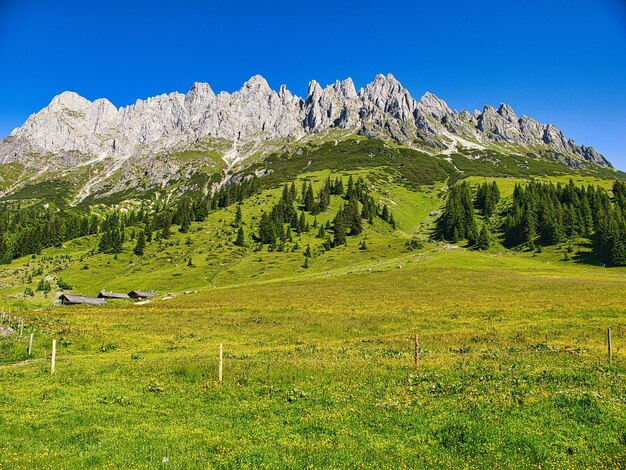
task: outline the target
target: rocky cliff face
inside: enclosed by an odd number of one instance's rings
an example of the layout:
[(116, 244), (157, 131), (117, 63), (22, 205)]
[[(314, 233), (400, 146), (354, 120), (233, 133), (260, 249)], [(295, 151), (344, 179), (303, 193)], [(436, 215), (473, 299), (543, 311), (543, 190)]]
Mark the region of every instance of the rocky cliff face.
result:
[(364, 88), (357, 92), (351, 79), (339, 81), (323, 89), (315, 80), (310, 83), (306, 98), (295, 97), (283, 85), (276, 93), (262, 76), (253, 77), (236, 92), (215, 94), (207, 83), (195, 83), (187, 94), (173, 93), (138, 101), (133, 105), (117, 109), (106, 98), (91, 102), (72, 92), (65, 92), (55, 97), (47, 107), (29, 117), (22, 127), (15, 129), (0, 145), (0, 163), (20, 162), (27, 166), (41, 166), (43, 155), (49, 168), (70, 168), (102, 161), (110, 161), (119, 166), (128, 161), (141, 160), (183, 150), (199, 142), (215, 139), (227, 140), (233, 148), (248, 143), (287, 138), (296, 139), (331, 129), (347, 129), (363, 135), (393, 140), (439, 152), (453, 143), (466, 142), (475, 146), (495, 142), (506, 142), (545, 150), (563, 156), (563, 161), (574, 163), (584, 161), (610, 166), (607, 160), (590, 147), (578, 146), (553, 125), (540, 123), (526, 116), (518, 117), (508, 105), (503, 104), (497, 109), (486, 105), (482, 112), (452, 111), (444, 101), (428, 92), (417, 102), (392, 75), (379, 75)]

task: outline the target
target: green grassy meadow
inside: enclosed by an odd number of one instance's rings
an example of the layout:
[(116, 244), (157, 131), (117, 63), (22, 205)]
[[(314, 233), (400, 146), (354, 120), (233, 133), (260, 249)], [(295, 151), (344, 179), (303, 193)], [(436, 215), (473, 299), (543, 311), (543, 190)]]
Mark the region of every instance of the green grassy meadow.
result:
[[(567, 269), (527, 259), (440, 250), (421, 260), (377, 272), (341, 274), (219, 288), (139, 305), (121, 303), (105, 308), (58, 308), (29, 313), (24, 338), (2, 342), (0, 446), (2, 468), (105, 467), (117, 468), (292, 467), (462, 467), (492, 466), (504, 468), (551, 467), (622, 467), (625, 460), (626, 391), (623, 353), (626, 322), (623, 300), (626, 272), (590, 267)], [(47, 357), (52, 337), (59, 341), (56, 375), (50, 376)], [(224, 383), (217, 383), (218, 344), (224, 344)], [(608, 364), (605, 337), (608, 326), (613, 330), (614, 360)], [(36, 338), (33, 358), (25, 357), (26, 337), (32, 330)], [(420, 334), (420, 366), (414, 367), (413, 335)]]
[[(589, 240), (578, 240), (570, 261), (563, 261), (564, 246), (546, 247), (541, 254), (499, 247), (482, 252), (427, 241), (436, 218), (430, 214), (441, 209), (443, 182), (424, 182), (417, 191), (386, 170), (376, 167), (346, 172), (313, 169), (296, 177), (318, 184), (327, 176), (365, 175), (376, 199), (388, 204), (398, 224), (395, 230), (379, 219), (344, 246), (324, 252), (314, 229), (287, 243), (284, 252), (253, 251), (251, 237), (263, 209), (267, 211), (282, 192), (278, 186), (247, 199), (242, 206), (248, 249), (235, 247), (234, 206), (210, 214), (206, 222), (193, 224), (190, 234), (177, 233), (165, 243), (150, 242), (144, 257), (133, 256), (131, 240), (119, 256), (96, 254), (97, 237), (79, 239), (0, 268), (2, 308), (25, 319), (25, 334), (0, 338), (0, 468), (625, 468), (626, 460), (626, 268), (606, 268), (589, 260)], [(147, 303), (111, 302), (105, 307), (53, 307), (57, 293), (24, 295), (24, 289), (48, 273), (73, 284), (73, 292), (94, 295), (100, 290), (157, 289), (159, 297)], [(318, 225), (335, 213), (342, 201), (333, 195), (330, 210), (317, 216)], [(50, 375), (51, 340), (57, 339), (56, 374)], [(218, 345), (224, 345), (223, 383), (218, 383)], [(505, 197), (513, 191), (514, 178), (499, 178)], [(414, 236), (425, 241), (423, 248), (411, 251), (406, 245)], [(309, 268), (303, 268), (305, 246), (311, 245), (313, 255)], [(607, 357), (607, 327), (612, 330), (613, 360)], [(414, 363), (414, 335), (419, 334), (419, 368)], [(34, 333), (33, 356), (26, 355), (29, 334)], [(578, 183), (587, 185), (594, 177), (586, 176)], [(42, 271), (28, 283), (34, 270)]]

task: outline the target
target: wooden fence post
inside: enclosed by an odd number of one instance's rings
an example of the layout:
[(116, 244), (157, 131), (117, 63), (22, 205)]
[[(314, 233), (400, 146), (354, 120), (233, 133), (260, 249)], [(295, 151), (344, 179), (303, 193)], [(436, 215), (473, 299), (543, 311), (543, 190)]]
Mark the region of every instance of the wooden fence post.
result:
[(53, 340), (52, 342), (52, 346), (51, 365), (51, 374), (53, 374), (55, 373), (55, 369), (56, 349), (56, 340)]
[(30, 336), (28, 350), (28, 356), (31, 356), (32, 352), (32, 348), (33, 340), (34, 333), (31, 333)]
[(218, 377), (218, 381), (221, 385), (222, 381), (223, 363), (223, 347), (222, 343), (220, 343), (219, 350), (219, 364)]
[(612, 349), (611, 334), (611, 330), (609, 327), (607, 330), (607, 337), (608, 355), (608, 359), (610, 363), (612, 359)]
[(24, 336), (23, 335), (23, 330), (24, 322), (22, 318), (20, 321), (20, 337)]
[(415, 344), (415, 349), (414, 354), (415, 360), (415, 364), (416, 370), (419, 366), (419, 343), (418, 334), (415, 334), (415, 340), (414, 338)]

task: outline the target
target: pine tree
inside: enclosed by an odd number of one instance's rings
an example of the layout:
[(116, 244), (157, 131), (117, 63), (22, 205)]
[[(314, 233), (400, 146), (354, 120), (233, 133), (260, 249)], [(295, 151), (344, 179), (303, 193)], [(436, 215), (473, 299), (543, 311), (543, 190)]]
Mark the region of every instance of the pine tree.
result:
[(144, 254), (145, 247), (146, 243), (146, 236), (145, 231), (141, 230), (137, 238), (136, 244), (133, 250), (134, 254), (138, 256), (143, 256)]
[(389, 220), (389, 210), (386, 204), (383, 207), (381, 214), (381, 219), (388, 223)]
[(330, 204), (330, 179), (327, 179), (318, 193), (318, 197), (319, 211), (322, 212), (326, 210)]
[(304, 207), (305, 211), (310, 212), (314, 211), (315, 201), (313, 191), (312, 184), (308, 184), (306, 192), (304, 198)]
[(274, 226), (267, 213), (263, 211), (261, 218), (259, 228), (259, 238), (263, 244), (270, 244), (274, 242), (276, 237)]
[(466, 236), (468, 240), (469, 246), (473, 246), (477, 244), (479, 238), (479, 234), (477, 225), (475, 219), (472, 218), (465, 230)]
[(358, 202), (355, 196), (344, 206), (343, 217), (350, 231), (350, 235), (354, 236), (359, 234), (362, 232), (363, 228), (361, 216), (358, 205)]
[(344, 191), (343, 181), (341, 177), (337, 177), (333, 185), (332, 184), (331, 193), (334, 195), (339, 195), (339, 196), (343, 195)]
[(308, 190), (308, 185), (309, 185), (308, 181), (305, 180), (303, 183), (301, 190), (301, 200), (302, 204), (305, 204), (306, 194)]
[(333, 246), (338, 246), (347, 244), (346, 234), (346, 230), (347, 230), (343, 212), (341, 209), (337, 214), (334, 220), (333, 225), (334, 238), (333, 241)]
[(476, 244), (476, 248), (481, 250), (485, 250), (489, 249), (491, 242), (491, 236), (486, 224), (484, 224), (481, 230)]
[(396, 227), (396, 223), (392, 213), (390, 213), (389, 216), (389, 223), (395, 231)]
[[(616, 239), (613, 242), (610, 253), (610, 260), (613, 265), (618, 266), (626, 266), (626, 241), (623, 236)], [(626, 235), (626, 232), (623, 234)]]
[(242, 221), (242, 213), (241, 204), (238, 204), (237, 207), (234, 221), (234, 225), (235, 227), (239, 227), (241, 225)]
[(243, 226), (240, 225), (238, 230), (236, 239), (235, 244), (236, 246), (243, 247), (245, 246), (245, 236)]
[(283, 187), (282, 195), (281, 196), (282, 200), (287, 201), (291, 200), (290, 199), (290, 192), (289, 187), (287, 183), (285, 183)]
[(532, 210), (527, 206), (522, 214), (521, 228), (522, 238), (522, 243), (529, 243), (534, 242), (536, 235), (536, 221), (535, 216)]
[(437, 230), (441, 238), (453, 242), (457, 242), (465, 238), (475, 241), (478, 235), (469, 184), (465, 182), (455, 185), (450, 189), (446, 205), (442, 214), (437, 223)]
[(354, 181), (352, 176), (351, 174), (348, 180), (347, 191), (346, 189), (345, 199), (349, 200), (356, 196), (355, 191), (354, 185)]
[(322, 223), (319, 227), (317, 235), (316, 234), (317, 238), (324, 239), (326, 236), (326, 232), (324, 223), (323, 225)]
[(161, 239), (166, 240), (170, 238), (171, 234), (172, 216), (170, 212), (168, 211), (167, 210), (163, 216), (161, 232)]
[[(192, 209), (192, 205), (191, 201), (189, 197), (184, 197), (181, 201), (171, 223), (176, 223), (180, 226), (178, 230), (182, 233), (187, 233), (191, 225), (191, 222), (193, 218)], [(162, 238), (168, 238), (167, 236)]]
[(300, 217), (298, 221), (298, 234), (302, 233), (306, 231), (306, 219), (305, 212), (303, 211), (301, 211)]
[(100, 238), (99, 244), (98, 247), (98, 251), (101, 253), (108, 253), (110, 250), (111, 244), (111, 240), (110, 233), (108, 230), (103, 232)]
[(326, 239), (323, 244), (324, 249), (327, 251), (331, 249), (332, 247), (332, 242), (330, 237), (331, 236), (327, 234)]

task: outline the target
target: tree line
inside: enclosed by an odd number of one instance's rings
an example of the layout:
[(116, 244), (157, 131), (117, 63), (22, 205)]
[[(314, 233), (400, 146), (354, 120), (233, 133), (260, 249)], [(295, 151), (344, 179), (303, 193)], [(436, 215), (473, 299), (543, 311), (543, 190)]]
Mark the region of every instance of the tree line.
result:
[[(533, 182), (515, 185), (510, 206), (499, 211), (500, 191), (495, 181), (479, 185), (473, 199), (471, 186), (465, 181), (450, 188), (444, 211), (436, 224), (439, 238), (453, 242), (468, 240), (468, 245), (483, 249), (488, 248), (493, 238), (489, 226), (494, 227), (502, 233), (501, 243), (509, 247), (523, 246), (532, 249), (542, 246), (556, 245), (580, 237), (590, 239), (593, 243), (594, 254), (605, 262), (618, 266), (626, 266), (626, 183), (615, 180), (611, 193), (597, 186), (576, 186), (571, 179), (568, 184)], [(478, 230), (476, 210), (483, 215), (482, 230)]]
[(117, 209), (71, 209), (59, 210), (55, 208), (39, 205), (24, 207), (19, 203), (5, 203), (0, 206), (0, 263), (7, 264), (13, 260), (26, 255), (39, 254), (43, 249), (60, 245), (74, 239), (90, 235), (100, 234), (98, 251), (102, 253), (120, 253), (126, 240), (126, 228), (134, 228), (140, 232), (131, 238), (136, 238), (139, 246), (134, 248), (137, 254), (142, 254), (146, 244), (155, 239), (169, 239), (173, 225), (178, 225), (181, 232), (188, 232), (192, 221), (203, 222), (210, 212), (242, 201), (259, 190), (259, 178), (253, 177), (241, 181), (225, 185), (213, 194), (192, 197), (186, 195), (172, 205), (159, 200), (152, 203), (144, 202), (139, 209), (124, 211)]
[(23, 256), (38, 253), (45, 248), (56, 246), (73, 239), (97, 233), (99, 229), (99, 219), (97, 215), (66, 211), (57, 211), (53, 209), (40, 206), (33, 206), (24, 208), (18, 203), (5, 203), (0, 206), (0, 263), (7, 264), (12, 260)]
[[(347, 236), (355, 236), (363, 232), (363, 219), (372, 223), (377, 216), (389, 223), (395, 228), (393, 215), (386, 205), (380, 205), (376, 203), (364, 179), (360, 176), (356, 181), (350, 175), (345, 188), (340, 176), (334, 180), (327, 177), (316, 192), (311, 182), (305, 181), (302, 186), (299, 200), (295, 183), (284, 185), (280, 200), (267, 212), (263, 212), (260, 220), (257, 239), (260, 243), (269, 245), (270, 250), (275, 249), (281, 250), (285, 242), (291, 240), (293, 231), (297, 234), (310, 231), (312, 227), (318, 229), (317, 237), (323, 239), (325, 250), (347, 244)], [(331, 195), (339, 196), (344, 200), (333, 218), (329, 218), (325, 224), (318, 224), (316, 216), (327, 211), (330, 205)], [(307, 214), (314, 217), (313, 226), (309, 223)]]

